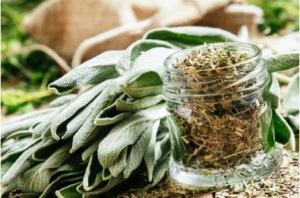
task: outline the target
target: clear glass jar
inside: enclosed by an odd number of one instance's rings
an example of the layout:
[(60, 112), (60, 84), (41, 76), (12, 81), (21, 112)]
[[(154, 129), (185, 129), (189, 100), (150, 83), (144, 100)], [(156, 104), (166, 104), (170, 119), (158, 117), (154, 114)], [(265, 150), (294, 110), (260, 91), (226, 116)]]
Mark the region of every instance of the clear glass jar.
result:
[[(270, 127), (272, 108), (264, 99), (262, 94), (269, 80), (269, 76), (259, 48), (253, 44), (235, 42), (217, 43), (179, 51), (167, 58), (165, 62), (165, 73), (163, 93), (167, 101), (167, 107), (171, 114), (169, 120), (172, 148), (172, 154), (169, 172), (171, 179), (187, 188), (208, 189), (221, 187), (250, 179), (254, 177), (268, 174), (277, 169), (281, 163), (281, 150), (276, 146), (274, 132)], [(230, 53), (246, 55), (247, 59), (232, 65), (217, 68), (195, 69), (178, 67), (178, 63), (186, 56), (200, 52), (208, 47), (217, 47), (225, 44)], [(188, 66), (193, 66), (193, 61), (188, 61)]]

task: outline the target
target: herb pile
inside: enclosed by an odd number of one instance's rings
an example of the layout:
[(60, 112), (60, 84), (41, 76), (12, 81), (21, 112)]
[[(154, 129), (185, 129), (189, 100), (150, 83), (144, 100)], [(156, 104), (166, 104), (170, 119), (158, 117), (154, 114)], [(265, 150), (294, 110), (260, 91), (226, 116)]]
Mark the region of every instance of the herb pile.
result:
[[(170, 124), (164, 102), (161, 96), (162, 84), (163, 63), (167, 56), (184, 47), (213, 42), (233, 41), (238, 40), (234, 35), (219, 29), (198, 27), (179, 27), (171, 28), (156, 29), (149, 32), (140, 40), (134, 43), (125, 50), (117, 51), (108, 51), (84, 63), (50, 84), (49, 88), (61, 96), (50, 103), (48, 108), (23, 115), (2, 127), (1, 135), (2, 143), (2, 157), (1, 161), (2, 189), (3, 197), (11, 196), (44, 197), (100, 197), (114, 197), (130, 188), (139, 188), (149, 189), (155, 186), (164, 176), (168, 166), (170, 151), (176, 149), (172, 143), (174, 136), (169, 133)], [(290, 60), (284, 67), (296, 67), (299, 63), (298, 54), (280, 56), (280, 60)], [(278, 141), (285, 143), (290, 141), (279, 137), (290, 135), (288, 131), (278, 130)], [(265, 93), (276, 102), (276, 96), (272, 90)], [(277, 71), (282, 64), (271, 64), (270, 68)], [(72, 94), (72, 90), (81, 90), (76, 94)]]

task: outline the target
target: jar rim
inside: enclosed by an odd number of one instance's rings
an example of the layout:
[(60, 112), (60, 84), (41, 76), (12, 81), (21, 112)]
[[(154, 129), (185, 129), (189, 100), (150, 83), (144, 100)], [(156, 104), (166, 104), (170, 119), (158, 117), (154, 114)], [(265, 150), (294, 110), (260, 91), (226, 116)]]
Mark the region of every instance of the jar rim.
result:
[[(225, 44), (228, 46), (236, 46), (240, 47), (242, 46), (253, 50), (254, 54), (249, 58), (246, 60), (242, 61), (230, 66), (228, 66), (217, 68), (202, 69), (196, 70), (197, 72), (206, 71), (210, 71), (218, 69), (224, 69), (236, 67), (242, 65), (253, 62), (257, 60), (261, 57), (262, 53), (261, 49), (256, 45), (252, 43), (242, 42), (235, 41), (233, 42), (223, 42), (211, 43), (204, 45), (194, 47), (180, 50), (171, 54), (165, 59), (164, 64), (165, 66), (171, 64), (171, 60), (172, 61), (177, 58), (180, 54), (184, 55), (185, 52), (190, 52), (209, 46), (220, 46)], [(169, 71), (180, 72), (182, 72), (182, 69), (172, 68), (168, 68)]]

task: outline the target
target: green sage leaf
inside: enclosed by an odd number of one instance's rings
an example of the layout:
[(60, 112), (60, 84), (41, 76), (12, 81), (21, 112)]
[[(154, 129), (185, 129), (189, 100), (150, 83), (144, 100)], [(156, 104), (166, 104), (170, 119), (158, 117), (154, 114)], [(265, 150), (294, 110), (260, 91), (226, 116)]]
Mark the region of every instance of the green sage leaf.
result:
[(163, 100), (163, 97), (160, 95), (156, 95), (158, 96), (152, 96), (144, 98), (137, 100), (130, 101), (126, 101), (122, 99), (117, 99), (116, 102), (116, 109), (119, 111), (136, 111), (147, 108), (149, 107), (157, 104)]
[(82, 171), (77, 171), (75, 172), (70, 172), (64, 173), (57, 177), (55, 180), (51, 181), (52, 182), (48, 184), (42, 193), (39, 197), (40, 198), (44, 198), (49, 197), (49, 193), (50, 195), (51, 191), (55, 191), (59, 186), (65, 186), (71, 184), (76, 183), (82, 180)]
[(266, 65), (269, 72), (273, 72), (285, 70), (290, 69), (294, 67), (298, 67), (299, 65), (299, 53), (289, 53), (287, 54), (283, 54), (275, 55), (268, 57), (265, 58), (266, 62)]
[(124, 180), (121, 175), (120, 176), (112, 178), (109, 180), (100, 184), (96, 189), (92, 191), (88, 191), (88, 192), (83, 190), (83, 188), (82, 184), (77, 187), (77, 191), (81, 193), (82, 194), (84, 198), (99, 197), (99, 195), (106, 192), (110, 190), (119, 184), (124, 181)]
[(49, 89), (53, 90), (57, 94), (63, 94), (71, 91), (78, 87), (89, 84), (97, 84), (111, 78), (114, 78), (118, 76), (115, 66), (120, 58), (122, 57), (124, 51), (109, 51), (103, 53), (88, 61), (75, 68), (69, 72), (59, 79), (49, 84)]
[(128, 153), (127, 152), (127, 148), (125, 148), (120, 154), (118, 158), (108, 169), (111, 174), (113, 177), (117, 177), (125, 168), (128, 165), (126, 160), (127, 158)]
[(55, 195), (59, 198), (82, 198), (82, 196), (79, 192), (78, 193), (76, 189), (79, 184), (80, 186), (80, 182), (76, 182), (78, 183), (71, 184), (60, 189), (56, 191), (55, 190)]
[(299, 113), (299, 103), (300, 99), (299, 90), (299, 79), (300, 75), (299, 74), (295, 74), (297, 75), (294, 75), (288, 86), (286, 93), (283, 97), (283, 106), (286, 112), (289, 114)]
[(58, 107), (63, 105), (71, 101), (75, 98), (76, 98), (76, 94), (67, 94), (69, 95), (64, 95), (57, 98), (51, 101), (49, 104), (50, 107)]
[(134, 98), (143, 98), (149, 96), (154, 96), (161, 93), (162, 89), (162, 81), (157, 73), (153, 72), (148, 72), (143, 74), (136, 79), (135, 80), (124, 87), (124, 92), (128, 95)]
[(228, 41), (237, 41), (239, 40), (237, 36), (227, 31), (218, 28), (204, 27), (200, 27), (187, 26), (183, 27), (161, 28), (151, 30), (144, 35), (145, 40), (146, 39), (151, 39), (162, 40), (167, 41), (175, 45), (182, 44), (186, 46), (190, 46), (201, 45), (205, 43), (223, 42)]
[(124, 170), (123, 173), (125, 179), (127, 179), (136, 168), (138, 168), (141, 163), (148, 144), (150, 144), (149, 143), (151, 136), (153, 121), (151, 121), (150, 125), (147, 127), (143, 133), (136, 142), (131, 148), (129, 153), (129, 157), (127, 159), (127, 165)]
[(160, 124), (160, 120), (158, 120), (154, 122), (152, 126), (151, 137), (148, 144), (145, 152), (144, 159), (146, 165), (148, 176), (148, 181), (152, 181), (154, 168), (155, 162), (155, 148), (156, 138), (158, 130)]
[(56, 139), (60, 139), (59, 132), (62, 132), (66, 130), (63, 126), (65, 126), (63, 124), (74, 116), (80, 110), (86, 106), (95, 98), (99, 95), (106, 86), (106, 83), (102, 83), (80, 94), (71, 102), (62, 109), (51, 122), (51, 127), (50, 125), (52, 136)]
[(98, 126), (102, 126), (111, 125), (121, 121), (122, 120), (126, 118), (131, 114), (129, 113), (124, 112), (120, 113), (116, 108), (116, 101), (118, 101), (120, 99), (124, 98), (124, 94), (122, 94), (114, 103), (100, 111), (96, 117), (94, 121), (94, 124)]
[(145, 187), (145, 189), (149, 189), (153, 187), (160, 182), (162, 178), (163, 178), (165, 174), (168, 169), (169, 163), (169, 158), (167, 154), (166, 157), (165, 157), (159, 161), (155, 168), (153, 176), (153, 180), (150, 184)]
[(9, 184), (11, 182), (15, 179), (21, 174), (31, 167), (32, 167), (34, 163), (31, 159), (31, 155), (39, 148), (40, 144), (38, 143), (37, 143), (22, 153), (18, 158), (9, 168), (5, 173), (2, 178), (2, 184), (5, 185)]
[(293, 131), (286, 121), (285, 120), (280, 114), (278, 111), (274, 110), (273, 111), (273, 120), (275, 135), (276, 141), (282, 144), (289, 144), (290, 148), (293, 150), (295, 150), (295, 139)]
[(261, 115), (259, 118), (259, 122), (261, 130), (264, 147), (267, 151), (273, 148), (275, 144), (275, 135), (273, 121), (272, 117), (273, 115), (271, 106), (268, 105), (266, 109)]
[(113, 81), (108, 82), (109, 84), (103, 91), (95, 100), (97, 105), (95, 106), (93, 110), (80, 128), (75, 134), (73, 137), (73, 141), (71, 151), (70, 149), (71, 154), (80, 148), (91, 139), (95, 130), (97, 126), (95, 124), (94, 126), (94, 121), (98, 113), (103, 109), (109, 105), (120, 95), (121, 91), (121, 89), (120, 82), (116, 80), (115, 81), (111, 80)]
[(92, 155), (89, 160), (88, 164), (86, 168), (82, 183), (83, 188), (85, 191), (89, 191), (96, 187), (97, 186), (103, 181), (102, 178), (102, 168), (99, 163), (96, 155)]
[(47, 114), (43, 116), (41, 115), (37, 117), (34, 117), (22, 120), (16, 122), (12, 122), (7, 124), (2, 127), (1, 128), (1, 139), (3, 139), (7, 137), (9, 135), (17, 131), (25, 130), (29, 130), (33, 127), (40, 123), (46, 118), (47, 118), (48, 114)]
[(168, 113), (165, 108), (164, 104), (160, 105), (157, 105), (153, 107), (140, 111), (113, 127), (109, 134), (104, 138), (102, 142), (100, 142), (98, 149), (98, 159), (101, 165), (105, 168), (110, 167), (118, 157), (122, 150), (128, 146), (133, 144), (138, 138), (149, 124), (148, 120), (154, 120), (162, 118), (168, 115)]
[(268, 83), (264, 91), (263, 96), (266, 101), (270, 102), (271, 106), (276, 109), (279, 105), (280, 100), (281, 96), (280, 87), (279, 83), (277, 79), (274, 75), (271, 75), (271, 78)]

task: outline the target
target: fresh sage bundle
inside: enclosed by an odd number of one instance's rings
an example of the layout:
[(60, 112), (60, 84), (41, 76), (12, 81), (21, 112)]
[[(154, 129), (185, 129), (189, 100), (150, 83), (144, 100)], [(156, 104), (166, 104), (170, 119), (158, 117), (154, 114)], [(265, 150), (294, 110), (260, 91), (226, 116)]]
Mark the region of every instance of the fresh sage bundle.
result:
[[(235, 35), (220, 29), (204, 27), (177, 27), (151, 30), (140, 40), (129, 46), (126, 50), (106, 52), (77, 67), (56, 81), (50, 83), (49, 88), (60, 96), (49, 104), (48, 108), (23, 115), (2, 127), (1, 132), (2, 146), (1, 172), (2, 178), (2, 196), (39, 197), (58, 197), (62, 198), (85, 197), (116, 197), (131, 188), (147, 190), (154, 187), (164, 176), (168, 168), (170, 151), (177, 149), (176, 144), (178, 137), (174, 134), (170, 134), (168, 128), (173, 127), (168, 120), (168, 112), (165, 106), (164, 99), (161, 95), (164, 68), (162, 63), (169, 55), (183, 48), (214, 42), (237, 41), (238, 39)], [(270, 72), (291, 68), (299, 65), (298, 53), (267, 58), (268, 66)], [(275, 129), (277, 141), (286, 145), (293, 135), (292, 131), (280, 114), (273, 114), (273, 122), (269, 125)], [(275, 113), (279, 101), (274, 79), (265, 91), (264, 95), (272, 105)], [(78, 94), (67, 94), (74, 90), (79, 90)], [(295, 114), (288, 106), (289, 102), (285, 99), (287, 109)], [(294, 89), (295, 85), (291, 85), (289, 89)], [(283, 126), (285, 130), (281, 130), (278, 126)]]

